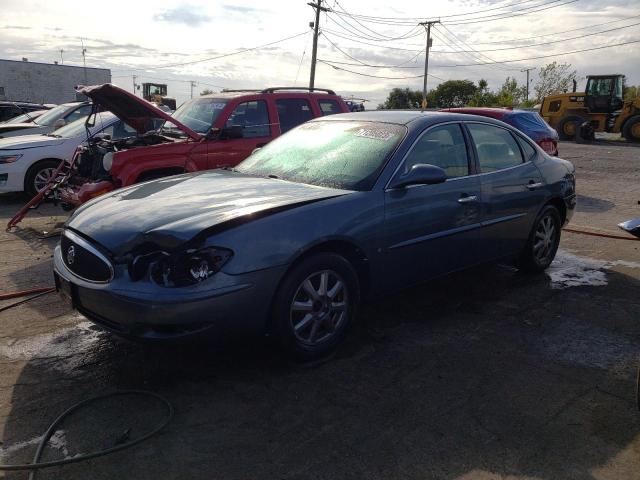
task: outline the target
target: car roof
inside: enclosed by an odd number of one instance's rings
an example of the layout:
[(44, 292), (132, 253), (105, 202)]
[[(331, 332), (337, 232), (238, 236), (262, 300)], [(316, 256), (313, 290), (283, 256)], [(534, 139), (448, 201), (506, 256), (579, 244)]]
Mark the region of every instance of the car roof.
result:
[[(328, 121), (355, 120), (375, 122), (390, 123), (402, 125), (408, 125), (414, 123), (424, 125), (440, 123), (449, 121), (478, 120), (477, 115), (472, 115), (454, 112), (449, 112), (429, 111), (423, 112), (416, 110), (377, 110), (373, 111), (356, 112), (336, 114), (327, 116), (319, 117), (310, 121)], [(488, 117), (484, 117), (484, 119), (497, 124), (503, 123)]]

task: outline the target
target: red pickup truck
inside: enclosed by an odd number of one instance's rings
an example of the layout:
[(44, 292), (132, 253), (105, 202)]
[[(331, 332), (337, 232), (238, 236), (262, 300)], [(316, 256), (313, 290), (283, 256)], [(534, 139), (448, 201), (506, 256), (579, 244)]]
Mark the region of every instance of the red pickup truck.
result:
[(59, 191), (59, 198), (67, 207), (72, 208), (98, 195), (139, 182), (176, 174), (236, 165), (258, 148), (290, 129), (315, 117), (350, 111), (345, 102), (331, 90), (317, 89), (310, 91), (299, 88), (270, 88), (263, 90), (251, 90), (225, 91), (188, 100), (170, 116), (150, 103), (114, 85), (103, 85), (77, 88), (79, 92), (92, 99), (96, 108), (111, 111), (136, 131), (134, 136), (117, 140), (97, 135), (76, 151), (71, 179)]

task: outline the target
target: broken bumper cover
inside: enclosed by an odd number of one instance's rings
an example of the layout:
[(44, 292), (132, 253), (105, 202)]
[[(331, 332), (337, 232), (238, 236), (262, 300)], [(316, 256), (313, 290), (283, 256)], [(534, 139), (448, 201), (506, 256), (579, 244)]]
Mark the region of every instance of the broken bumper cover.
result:
[(76, 207), (96, 197), (112, 191), (116, 188), (113, 182), (108, 180), (98, 181), (100, 182), (86, 183), (75, 187), (69, 186), (60, 190), (59, 194), (59, 198), (61, 202), (71, 205)]
[(99, 284), (88, 282), (75, 276), (64, 264), (59, 245), (54, 252), (54, 276), (58, 290), (70, 297), (73, 307), (95, 324), (113, 333), (126, 338), (151, 341), (175, 340), (195, 338), (218, 338), (239, 335), (258, 335), (266, 333), (271, 301), (278, 283), (286, 268), (282, 266), (240, 275), (229, 275), (219, 272), (208, 290), (184, 288), (167, 288), (147, 283), (143, 286), (130, 280), (123, 266), (117, 266), (115, 278), (109, 283)]

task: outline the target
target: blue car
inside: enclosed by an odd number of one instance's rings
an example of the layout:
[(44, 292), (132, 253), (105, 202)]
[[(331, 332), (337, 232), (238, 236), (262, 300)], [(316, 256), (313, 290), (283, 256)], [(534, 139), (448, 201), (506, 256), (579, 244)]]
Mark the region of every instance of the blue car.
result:
[(515, 128), (493, 119), (461, 114), (378, 111), (332, 115), (307, 122), (259, 149), (236, 167), (174, 176), (131, 186), (99, 197), (77, 209), (66, 224), (53, 258), (57, 287), (82, 314), (105, 329), (128, 338), (158, 341), (191, 337), (270, 333), (295, 355), (313, 357), (335, 348), (345, 336), (361, 300), (386, 294), (468, 267), (500, 259), (511, 259), (523, 270), (538, 272), (548, 267), (555, 256), (562, 227), (573, 215), (576, 195), (573, 164), (548, 155)]

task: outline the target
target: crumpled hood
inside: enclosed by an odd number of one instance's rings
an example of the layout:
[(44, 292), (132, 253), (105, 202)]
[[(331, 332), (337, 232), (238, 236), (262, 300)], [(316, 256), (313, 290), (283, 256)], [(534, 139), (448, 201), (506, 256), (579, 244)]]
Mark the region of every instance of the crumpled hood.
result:
[(24, 134), (26, 135), (16, 136), (0, 139), (0, 150), (16, 150), (33, 148), (52, 147), (63, 143), (68, 139), (35, 134)]
[(214, 170), (192, 174), (186, 174), (135, 185), (100, 197), (81, 206), (68, 221), (66, 226), (96, 241), (116, 255), (123, 255), (143, 244), (150, 243), (158, 247), (170, 250), (181, 245), (206, 229), (221, 227), (227, 222), (244, 218), (249, 219), (263, 216), (269, 212), (327, 198), (348, 194), (348, 191), (314, 186), (261, 177), (255, 177), (224, 170)]
[(198, 140), (202, 138), (198, 133), (192, 130), (149, 102), (126, 91), (118, 87), (111, 84), (102, 84), (104, 85), (86, 86), (79, 86), (75, 89), (80, 93), (92, 99), (93, 102), (99, 105), (104, 109), (110, 111), (141, 134), (149, 130), (152, 123), (153, 119), (158, 118), (169, 121), (193, 140)]

